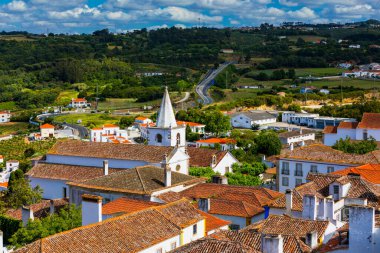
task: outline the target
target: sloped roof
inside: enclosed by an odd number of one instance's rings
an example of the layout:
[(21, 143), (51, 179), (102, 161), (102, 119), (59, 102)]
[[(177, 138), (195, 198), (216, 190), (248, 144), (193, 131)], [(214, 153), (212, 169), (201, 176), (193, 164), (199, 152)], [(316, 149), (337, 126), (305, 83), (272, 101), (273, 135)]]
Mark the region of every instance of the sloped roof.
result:
[(47, 123), (42, 125), (41, 124), (40, 129), (54, 129), (55, 127), (53, 125), (49, 124), (48, 125)]
[(177, 123), (177, 125), (181, 125), (185, 124), (191, 127), (196, 127), (194, 126), (203, 127), (206, 125), (194, 122), (184, 121), (176, 121)]
[(339, 123), (338, 128), (343, 129), (341, 128), (346, 129), (356, 129), (359, 123), (360, 122), (351, 122), (343, 121)]
[(361, 155), (357, 154), (350, 154), (334, 149), (331, 147), (321, 144), (312, 144), (312, 145), (300, 147), (293, 150), (286, 150), (281, 153), (280, 159), (291, 159), (302, 160), (328, 162), (340, 164), (355, 164), (359, 165), (369, 163), (380, 163), (380, 150), (376, 150), (366, 154)]
[(208, 143), (213, 144), (217, 143), (222, 144), (235, 144), (236, 142), (236, 140), (228, 138), (208, 138), (210, 139), (199, 140), (195, 142), (200, 143)]
[(248, 226), (242, 230), (247, 231), (253, 230), (265, 234), (277, 234), (284, 235), (293, 236), (301, 238), (305, 238), (307, 233), (315, 231), (317, 232), (319, 238), (323, 236), (329, 224), (329, 221), (313, 220), (309, 220), (300, 218), (296, 218), (285, 215), (271, 215), (263, 222), (255, 223)]
[[(76, 186), (88, 189), (93, 189), (105, 191), (129, 193), (144, 194), (149, 194), (155, 191), (166, 188), (164, 182), (164, 169), (152, 166), (143, 166), (130, 169), (127, 169), (104, 176), (99, 177), (80, 182), (67, 183), (72, 186)], [(192, 184), (202, 182), (204, 182), (204, 179), (194, 177), (180, 173), (171, 171), (172, 179), (172, 187), (177, 185), (186, 184)]]
[(125, 197), (122, 197), (103, 205), (102, 210), (102, 214), (105, 215), (125, 214), (134, 212), (149, 208), (149, 207), (156, 206), (160, 205), (160, 203), (129, 198)]
[(336, 171), (331, 174), (341, 175), (356, 174), (358, 174), (359, 175), (368, 181), (375, 184), (380, 184), (380, 164), (366, 164), (361, 166), (352, 168), (348, 168), (341, 170)]
[[(94, 178), (104, 176), (103, 168), (98, 167), (82, 166), (71, 165), (57, 164), (43, 163), (39, 162), (39, 163), (26, 173), (27, 176), (37, 178), (41, 178), (57, 180), (63, 180), (68, 181), (77, 182)], [(119, 169), (109, 168), (109, 174), (120, 171), (126, 169)]]
[(239, 112), (234, 114), (233, 117), (243, 114), (245, 116), (249, 118), (253, 121), (268, 119), (272, 119), (277, 117), (266, 111), (247, 111), (245, 112)]
[[(32, 211), (35, 218), (42, 218), (48, 216), (50, 213), (50, 204), (51, 206), (50, 200), (41, 200), (39, 203), (33, 204), (29, 206)], [(19, 209), (9, 209), (6, 211), (6, 215), (10, 217), (19, 220), (23, 219), (22, 218), (22, 208), (17, 208)], [(69, 204), (69, 201), (66, 199), (55, 199), (54, 198), (53, 203), (55, 210), (59, 210)]]
[(302, 132), (298, 131), (289, 131), (280, 133), (279, 136), (281, 138), (288, 138), (292, 137), (301, 136), (309, 134), (315, 133), (315, 131), (304, 129), (303, 128)]
[(336, 134), (337, 132), (338, 127), (336, 126), (326, 126), (323, 131), (324, 134)]
[(380, 113), (364, 113), (361, 121), (358, 125), (358, 128), (373, 129), (380, 129)]
[[(89, 253), (118, 252), (138, 252), (175, 236), (177, 236), (181, 234), (180, 226), (187, 224), (193, 224), (204, 219), (190, 203), (186, 200), (182, 200), (162, 206), (153, 207), (137, 212), (116, 217), (97, 223), (81, 227), (46, 237), (13, 252), (18, 253), (22, 253), (26, 252), (33, 253), (55, 253), (66, 252)], [(172, 215), (166, 215), (170, 212), (174, 212), (177, 216), (175, 220), (171, 220)]]
[(197, 148), (193, 147), (187, 147), (187, 152), (190, 157), (190, 167), (206, 167), (210, 166), (212, 161), (212, 158), (215, 154), (216, 158), (216, 164), (218, 164), (224, 157), (228, 152), (229, 151), (223, 151), (212, 149)]
[(243, 217), (251, 217), (260, 213), (264, 212), (263, 206), (267, 205), (277, 198), (284, 194), (261, 187), (238, 186), (204, 183), (206, 184), (199, 184), (192, 187), (181, 192), (181, 195), (190, 199), (210, 198), (210, 209), (209, 213), (213, 214), (228, 215)]

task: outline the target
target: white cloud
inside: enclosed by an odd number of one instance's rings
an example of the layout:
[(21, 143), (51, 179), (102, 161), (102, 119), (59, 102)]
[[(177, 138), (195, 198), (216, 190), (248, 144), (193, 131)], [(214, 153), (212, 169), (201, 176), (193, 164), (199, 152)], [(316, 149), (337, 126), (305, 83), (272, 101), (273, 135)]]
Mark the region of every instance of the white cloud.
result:
[(304, 7), (300, 9), (295, 11), (289, 11), (288, 13), (289, 17), (297, 19), (297, 18), (302, 20), (306, 20), (306, 21), (317, 18), (318, 17), (313, 10), (307, 7)]
[(286, 0), (279, 0), (279, 3), (282, 5), (291, 7), (298, 6), (298, 3), (296, 2), (294, 2)]
[(122, 11), (118, 11), (114, 12), (109, 12), (105, 13), (105, 15), (108, 19), (112, 20), (129, 21), (133, 19), (133, 16)]
[(23, 1), (13, 1), (7, 4), (7, 8), (11, 11), (20, 12), (26, 11), (27, 10), (27, 6), (25, 2)]
[(146, 14), (148, 17), (155, 18), (160, 17), (164, 18), (168, 20), (177, 21), (188, 23), (194, 23), (198, 22), (199, 19), (203, 22), (215, 23), (220, 22), (223, 20), (223, 16), (210, 16), (202, 14), (198, 12), (191, 11), (187, 9), (180, 7), (171, 6), (169, 7), (152, 10), (147, 11)]
[(340, 14), (354, 14), (358, 15), (359, 14), (369, 14), (374, 11), (371, 5), (365, 4), (363, 5), (359, 5), (349, 6), (339, 5), (335, 6), (334, 11), (335, 9), (335, 13)]
[(49, 17), (55, 19), (77, 19), (84, 16), (89, 16), (96, 17), (100, 15), (102, 13), (96, 8), (91, 8), (86, 5), (82, 6), (84, 7), (79, 7), (72, 9), (64, 11), (58, 12), (60, 11), (52, 11), (48, 12)]

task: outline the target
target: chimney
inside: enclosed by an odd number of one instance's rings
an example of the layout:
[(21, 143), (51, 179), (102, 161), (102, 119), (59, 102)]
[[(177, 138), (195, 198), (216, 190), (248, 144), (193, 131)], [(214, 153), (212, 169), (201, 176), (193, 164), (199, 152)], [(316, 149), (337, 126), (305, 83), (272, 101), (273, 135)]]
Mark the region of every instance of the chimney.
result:
[(302, 130), (302, 127), (300, 127), (300, 132), (301, 136), (303, 132)]
[(292, 200), (292, 191), (291, 189), (287, 189), (285, 192), (286, 198), (286, 214), (290, 216), (291, 216), (292, 212), (292, 203), (293, 205)]
[(263, 235), (262, 238), (262, 250), (260, 250), (264, 253), (283, 253), (283, 239), (281, 235)]
[(211, 168), (213, 168), (216, 164), (216, 155), (214, 155), (216, 154), (212, 155)]
[(87, 194), (83, 194), (82, 197), (82, 226), (83, 226), (99, 222), (103, 221), (102, 220), (102, 197), (100, 196)]
[(316, 196), (314, 195), (304, 195), (303, 200), (303, 206), (302, 217), (306, 219), (316, 220), (317, 216), (317, 209)]
[(199, 209), (205, 212), (209, 212), (210, 210), (210, 198), (200, 198), (198, 201), (198, 209)]
[(55, 209), (54, 200), (50, 200), (50, 207), (49, 211), (50, 215), (53, 215), (55, 211)]
[(108, 175), (109, 173), (109, 165), (108, 160), (104, 160), (103, 163), (103, 173), (104, 175)]
[(373, 207), (359, 206), (349, 206), (349, 246), (350, 252), (379, 252), (374, 248), (379, 248), (375, 245), (377, 240), (374, 240), (375, 226), (375, 211)]
[(306, 234), (305, 242), (311, 249), (315, 249), (318, 245), (318, 236), (317, 231), (313, 231)]
[(27, 225), (29, 220), (34, 220), (34, 216), (33, 211), (30, 206), (27, 207), (23, 206), (22, 209), (22, 220), (23, 226), (26, 226)]
[(167, 154), (165, 154), (162, 163), (161, 161), (161, 166), (164, 170), (164, 183), (165, 187), (170, 187), (172, 184), (172, 180), (171, 169), (167, 162)]
[(4, 245), (3, 241), (4, 237), (3, 239), (3, 233), (4, 232), (0, 231), (0, 253), (3, 253), (3, 249)]
[(290, 143), (290, 150), (293, 151), (294, 149), (294, 144), (292, 143)]
[(213, 175), (211, 179), (212, 183), (219, 184), (223, 184), (227, 185), (228, 183), (228, 178), (225, 176), (217, 175)]

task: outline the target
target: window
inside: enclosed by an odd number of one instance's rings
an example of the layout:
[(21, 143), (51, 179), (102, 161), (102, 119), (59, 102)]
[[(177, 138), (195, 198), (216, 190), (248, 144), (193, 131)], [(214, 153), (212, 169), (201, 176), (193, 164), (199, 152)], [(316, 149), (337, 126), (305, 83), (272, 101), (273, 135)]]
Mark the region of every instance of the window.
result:
[(162, 251), (163, 253), (162, 248), (160, 248), (156, 250), (156, 253), (162, 253)]
[(162, 143), (162, 135), (161, 134), (157, 134), (156, 137), (156, 142), (158, 143)]
[(327, 167), (327, 172), (330, 173), (334, 172), (334, 167), (330, 166)]
[(193, 226), (193, 235), (197, 234), (197, 224), (196, 224), (194, 225)]
[(301, 176), (301, 177), (303, 176), (302, 165), (301, 163), (296, 163), (295, 177), (296, 176)]
[(240, 229), (240, 225), (234, 224), (230, 224), (232, 225), (229, 225), (230, 230), (239, 230)]
[(63, 198), (67, 198), (67, 191), (66, 187), (63, 187)]
[(182, 167), (178, 164), (176, 167), (176, 171), (179, 172), (181, 168)]
[(229, 173), (229, 169), (231, 169), (229, 167), (225, 167), (225, 173)]
[(181, 142), (180, 137), (180, 133), (177, 133), (176, 138), (176, 144), (179, 145), (180, 145)]
[(287, 177), (283, 177), (282, 180), (282, 185), (285, 186), (289, 186), (289, 178)]
[(296, 179), (295, 184), (296, 182), (296, 186), (298, 186), (302, 184), (302, 179)]
[(318, 173), (317, 165), (311, 165), (310, 172), (313, 173)]
[(339, 194), (339, 186), (338, 185), (334, 185), (333, 188), (333, 193), (335, 194)]
[(174, 250), (176, 247), (176, 242), (172, 242), (174, 243), (171, 243), (171, 250)]
[(368, 138), (368, 134), (367, 130), (364, 130), (363, 133), (363, 140), (367, 140)]
[(281, 174), (285, 175), (289, 175), (289, 163), (287, 162), (283, 162), (282, 165), (282, 169)]

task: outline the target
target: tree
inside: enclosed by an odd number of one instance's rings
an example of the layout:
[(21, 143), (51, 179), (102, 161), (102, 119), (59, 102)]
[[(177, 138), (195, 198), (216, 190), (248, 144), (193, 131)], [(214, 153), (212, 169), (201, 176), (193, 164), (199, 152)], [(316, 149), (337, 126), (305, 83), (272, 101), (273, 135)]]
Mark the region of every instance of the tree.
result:
[(259, 153), (267, 155), (268, 156), (281, 154), (280, 153), (282, 145), (280, 140), (277, 134), (271, 131), (262, 131), (255, 139), (255, 143), (257, 144), (258, 150)]
[(296, 104), (292, 104), (290, 105), (289, 105), (287, 109), (288, 111), (301, 112), (301, 106)]
[(25, 179), (24, 174), (21, 170), (16, 170), (10, 174), (10, 176), (8, 184), (8, 188), (5, 194), (5, 200), (7, 204), (11, 207), (16, 209), (24, 205), (30, 205), (39, 202), (42, 198), (42, 189), (38, 186), (31, 188), (27, 179)]
[(70, 205), (60, 210), (58, 214), (54, 214), (50, 216), (40, 219), (30, 220), (26, 226), (21, 228), (11, 237), (9, 241), (13, 247), (18, 248), (37, 240), (54, 234), (72, 229), (81, 226), (82, 217), (81, 212), (81, 207), (77, 207), (74, 205)]
[(133, 124), (135, 119), (133, 118), (135, 117), (130, 116), (126, 116), (121, 118), (120, 117), (119, 125), (121, 129), (123, 129), (132, 125)]
[(333, 148), (342, 151), (346, 153), (357, 154), (365, 154), (373, 151), (377, 149), (377, 143), (375, 139), (371, 137), (367, 140), (360, 141), (358, 142), (352, 142), (350, 138), (348, 136), (345, 140), (341, 139), (336, 142), (332, 147)]
[(226, 175), (228, 179), (228, 184), (234, 185), (238, 185), (255, 186), (259, 185), (263, 182), (262, 181), (259, 176), (261, 174), (265, 171), (265, 165), (261, 163), (255, 162), (257, 163), (248, 164), (250, 163), (244, 163), (240, 165), (235, 163), (232, 167), (233, 169), (233, 173), (226, 173)]
[(211, 179), (213, 175), (216, 175), (216, 172), (210, 167), (190, 167), (189, 170), (189, 175), (197, 177), (200, 177), (207, 178), (207, 182), (211, 182)]

